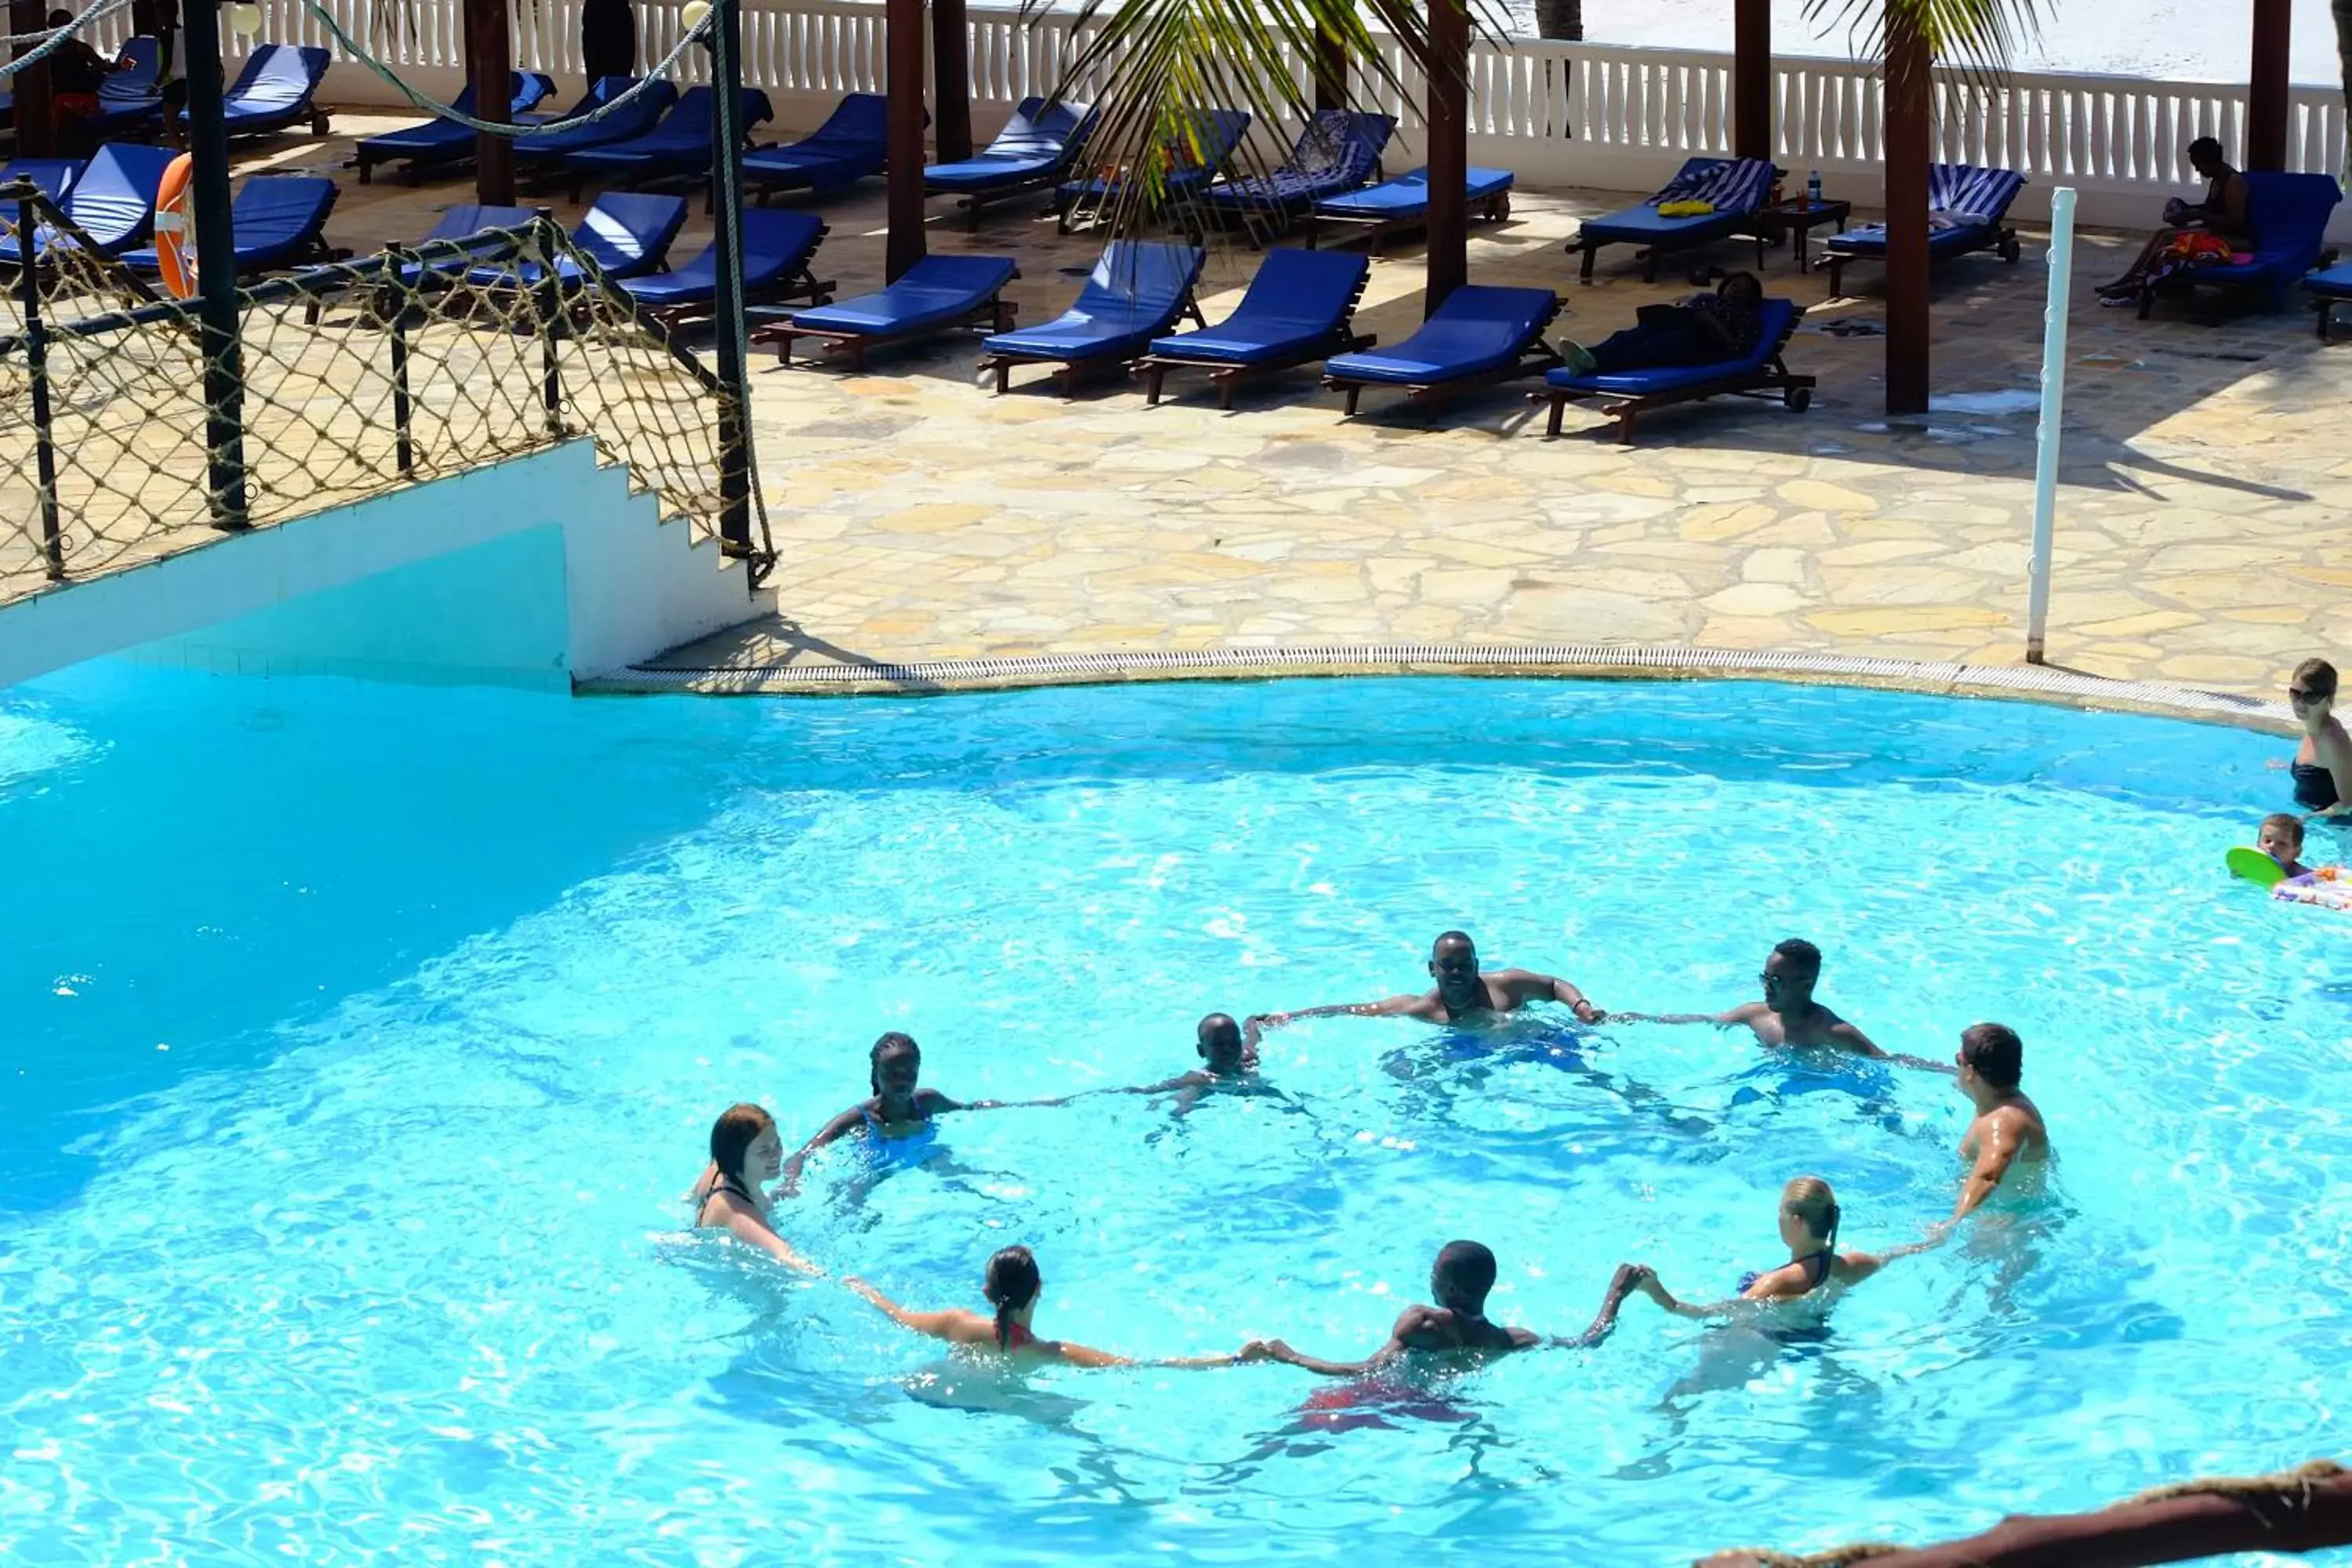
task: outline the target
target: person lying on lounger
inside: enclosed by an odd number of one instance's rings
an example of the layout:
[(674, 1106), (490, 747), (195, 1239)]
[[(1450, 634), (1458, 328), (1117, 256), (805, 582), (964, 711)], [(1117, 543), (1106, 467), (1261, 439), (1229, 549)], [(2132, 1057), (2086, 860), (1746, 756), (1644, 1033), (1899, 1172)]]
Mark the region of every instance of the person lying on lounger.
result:
[(2190, 163), (2208, 184), (2205, 200), (2192, 205), (2173, 197), (2163, 209), (2163, 227), (2152, 236), (2125, 274), (2096, 290), (2105, 304), (2122, 305), (2136, 302), (2147, 286), (2168, 272), (2206, 259), (2224, 259), (2234, 251), (2252, 247), (2252, 232), (2248, 216), (2249, 186), (2244, 175), (2227, 163), (2219, 140), (2200, 136), (2187, 149)]
[(1590, 347), (1572, 342), (1562, 342), (1560, 351), (1575, 371), (1584, 374), (1612, 374), (1646, 369), (1703, 365), (1743, 358), (1755, 347), (1761, 331), (1760, 310), (1764, 297), (1761, 284), (1752, 273), (1736, 272), (1725, 278), (1713, 293), (1696, 294), (1678, 305), (1648, 304), (1637, 310), (1637, 324)]

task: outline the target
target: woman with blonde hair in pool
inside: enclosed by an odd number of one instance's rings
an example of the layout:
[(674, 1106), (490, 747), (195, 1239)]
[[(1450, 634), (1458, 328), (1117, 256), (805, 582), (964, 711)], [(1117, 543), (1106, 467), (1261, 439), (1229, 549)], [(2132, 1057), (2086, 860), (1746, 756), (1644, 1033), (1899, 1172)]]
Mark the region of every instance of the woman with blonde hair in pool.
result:
[(983, 1296), (993, 1310), (991, 1317), (959, 1309), (921, 1312), (903, 1307), (861, 1279), (847, 1277), (842, 1282), (905, 1328), (953, 1345), (1091, 1368), (1147, 1364), (1169, 1367), (1206, 1367), (1234, 1364), (1241, 1359), (1237, 1354), (1168, 1360), (1147, 1363), (1071, 1342), (1039, 1339), (1031, 1327), (1044, 1283), (1031, 1250), (1019, 1245), (1003, 1247), (990, 1258), (983, 1278)]
[(1735, 1298), (1703, 1306), (1675, 1299), (1649, 1268), (1636, 1265), (1633, 1287), (1672, 1313), (1691, 1318), (1721, 1317), (1749, 1308), (1804, 1298), (1830, 1285), (1852, 1285), (1870, 1277), (1894, 1258), (1926, 1249), (1927, 1243), (1915, 1243), (1878, 1255), (1835, 1250), (1842, 1214), (1830, 1184), (1817, 1177), (1802, 1175), (1789, 1182), (1781, 1193), (1778, 1211), (1779, 1232), (1790, 1255), (1787, 1263), (1742, 1276)]
[(723, 1111), (714, 1124), (709, 1138), (710, 1163), (685, 1200), (695, 1205), (695, 1227), (727, 1230), (740, 1241), (764, 1250), (787, 1266), (812, 1276), (823, 1272), (783, 1240), (772, 1227), (764, 1186), (780, 1175), (782, 1161), (781, 1140), (770, 1113), (757, 1104), (739, 1103)]

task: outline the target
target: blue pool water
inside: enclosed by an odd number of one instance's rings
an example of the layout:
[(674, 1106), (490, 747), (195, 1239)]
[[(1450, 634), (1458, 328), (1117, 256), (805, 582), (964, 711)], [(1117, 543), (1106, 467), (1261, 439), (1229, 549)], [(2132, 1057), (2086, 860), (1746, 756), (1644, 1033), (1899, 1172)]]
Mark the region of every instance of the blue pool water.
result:
[[(47, 1563), (1033, 1562), (1045, 1555), (1422, 1563), (1484, 1548), (1570, 1563), (1681, 1563), (1714, 1547), (1962, 1533), (2012, 1510), (2076, 1509), (2190, 1474), (2255, 1472), (2338, 1451), (2352, 1280), (2352, 922), (2266, 903), (2218, 868), (2285, 792), (2281, 741), (2148, 721), (1789, 687), (1364, 681), (1072, 690), (916, 702), (602, 701), (195, 678), (99, 666), (0, 696), (0, 826), (8, 858), (0, 982), (0, 1560)], [(1189, 1065), (1193, 1018), (1415, 989), (1430, 938), (1460, 924), (1495, 963), (1561, 972), (1613, 1008), (1712, 1011), (1747, 999), (1770, 943), (1801, 933), (1828, 951), (1822, 995), (1888, 1047), (1943, 1058), (1975, 1018), (2011, 1022), (2062, 1152), (2053, 1194), (1850, 1294), (1820, 1336), (1784, 1344), (1697, 1328), (1636, 1301), (1608, 1346), (1515, 1358), (1345, 1431), (1299, 1422), (1318, 1382), (1288, 1367), (1000, 1374), (949, 1362), (848, 1295), (678, 1230), (711, 1116), (739, 1097), (763, 1100), (796, 1139), (860, 1095), (874, 1035), (908, 1029), (947, 1093), (1017, 1099), (1151, 1081)], [(1272, 1333), (1328, 1357), (1370, 1351), (1450, 1237), (1477, 1236), (1500, 1254), (1499, 1319), (1573, 1332), (1622, 1258), (1699, 1298), (1775, 1259), (1773, 1195), (1797, 1173), (1834, 1182), (1853, 1247), (1908, 1240), (1950, 1207), (1963, 1102), (1937, 1075), (1786, 1060), (1712, 1028), (1571, 1027), (1554, 1016), (1469, 1046), (1410, 1024), (1331, 1019), (1272, 1036), (1265, 1071), (1286, 1099), (1211, 1100), (1183, 1119), (1132, 1096), (950, 1118), (926, 1163), (879, 1172), (851, 1144), (822, 1156), (781, 1225), (809, 1255), (921, 1306), (973, 1305), (988, 1252), (1026, 1241), (1047, 1280), (1039, 1331), (1146, 1357), (1208, 1352)]]

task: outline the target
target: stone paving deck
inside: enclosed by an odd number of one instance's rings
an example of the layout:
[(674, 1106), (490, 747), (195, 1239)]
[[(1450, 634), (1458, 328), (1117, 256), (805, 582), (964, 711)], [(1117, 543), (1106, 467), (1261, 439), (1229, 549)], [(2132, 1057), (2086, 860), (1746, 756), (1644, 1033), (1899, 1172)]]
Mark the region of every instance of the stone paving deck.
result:
[[(1881, 414), (1883, 342), (1826, 330), (1883, 319), (1874, 274), (1856, 268), (1844, 300), (1775, 251), (1766, 285), (1812, 308), (1788, 359), (1822, 380), (1810, 413), (1736, 399), (1659, 415), (1629, 448), (1572, 405), (1563, 438), (1543, 439), (1540, 414), (1512, 388), (1466, 397), (1426, 422), (1370, 394), (1365, 417), (1344, 423), (1309, 370), (1268, 379), (1223, 414), (1194, 382), (1157, 409), (1115, 375), (1061, 398), (1029, 371), (1001, 398), (975, 385), (969, 337), (878, 356), (867, 374), (757, 363), (752, 380), (762, 488), (778, 551), (773, 616), (656, 660), (667, 668), (783, 673), (827, 665), (1388, 643), (1681, 645), (2009, 665), (2022, 658), (2042, 288), (2040, 234), (2029, 234), (2025, 266), (1969, 257), (1937, 279), (1936, 414), (1892, 424)], [(2097, 675), (2273, 696), (2295, 661), (2352, 642), (2352, 443), (2344, 433), (2352, 345), (2321, 346), (2303, 310), (2210, 327), (2097, 309), (2087, 287), (2118, 268), (2124, 237), (2092, 235), (2078, 256), (2050, 642), (2053, 664)], [(1473, 230), (1472, 275), (1479, 281), (1553, 285), (1570, 303), (1559, 332), (1595, 340), (1689, 283), (1643, 284), (1629, 252), (1603, 252), (1598, 282), (1580, 287), (1560, 246), (1578, 216), (1622, 204), (1606, 192), (1519, 192), (1507, 224)], [(1017, 256), (1021, 320), (1047, 320), (1072, 298), (1100, 241), (1059, 236), (1035, 208), (999, 208), (975, 237), (934, 202), (933, 248)], [(331, 237), (357, 248), (421, 234), (467, 184), (357, 186), (347, 174)], [(873, 184), (829, 205), (821, 272), (855, 292), (880, 282), (883, 195)], [(1376, 263), (1360, 324), (1392, 342), (1419, 320), (1420, 258), (1410, 246)], [(1253, 258), (1237, 244), (1213, 253), (1202, 296), (1212, 321), (1237, 297)], [(262, 154), (280, 166), (331, 169), (341, 143), (286, 142)], [(1754, 249), (1731, 243), (1694, 260), (1752, 266)], [(677, 251), (690, 255), (707, 235), (698, 213)], [(345, 137), (390, 121), (339, 118)]]

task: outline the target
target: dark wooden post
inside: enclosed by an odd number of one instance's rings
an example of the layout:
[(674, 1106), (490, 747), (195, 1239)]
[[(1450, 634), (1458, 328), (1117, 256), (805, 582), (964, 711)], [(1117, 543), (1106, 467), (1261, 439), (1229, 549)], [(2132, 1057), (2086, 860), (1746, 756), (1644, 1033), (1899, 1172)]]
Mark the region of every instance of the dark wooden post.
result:
[(1429, 0), (1429, 33), (1432, 57), (1426, 87), (1429, 198), (1426, 231), (1425, 315), (1433, 313), (1454, 290), (1467, 281), (1466, 235), (1468, 29), (1465, 0)]
[(973, 150), (970, 94), (970, 45), (965, 0), (931, 0), (933, 132), (940, 161), (955, 162), (971, 157)]
[(2254, 0), (2252, 34), (2252, 58), (2243, 167), (2260, 171), (2280, 171), (2285, 168), (2289, 124), (2289, 68), (2291, 0)]
[(1886, 326), (1885, 405), (1889, 415), (1921, 414), (1927, 410), (1930, 384), (1930, 342), (1928, 187), (1934, 131), (1932, 58), (1927, 37), (1911, 21), (1912, 8), (1890, 0), (1885, 26), (1884, 163), (1887, 229), (1885, 276)]
[(924, 257), (925, 78), (926, 49), (924, 0), (886, 0), (887, 184), (886, 279), (894, 281)]
[(187, 144), (192, 162), (192, 216), (197, 263), (212, 521), (215, 528), (238, 531), (248, 526), (247, 474), (243, 449), (240, 310), (236, 267), (217, 0), (188, 0), (184, 8), (188, 127)]
[(1771, 0), (1735, 0), (1735, 58), (1732, 86), (1734, 155), (1743, 158), (1769, 159), (1774, 155), (1773, 140)]
[[(474, 117), (501, 124), (509, 119), (510, 98), (511, 41), (507, 0), (464, 0), (468, 79), (474, 89)], [(475, 137), (477, 201), (485, 205), (512, 205), (515, 191), (512, 144), (509, 139), (478, 132)]]
[(1318, 25), (1314, 67), (1315, 107), (1319, 111), (1339, 110), (1348, 107), (1349, 62), (1344, 40), (1339, 32), (1326, 25)]
[[(14, 95), (15, 155), (22, 157), (50, 157), (54, 153), (54, 131), (49, 68), (46, 60), (16, 72), (7, 84)], [(41, 31), (46, 26), (46, 0), (11, 0), (8, 7), (9, 31), (19, 36)], [(17, 58), (31, 51), (33, 44), (17, 45), (14, 54)]]

